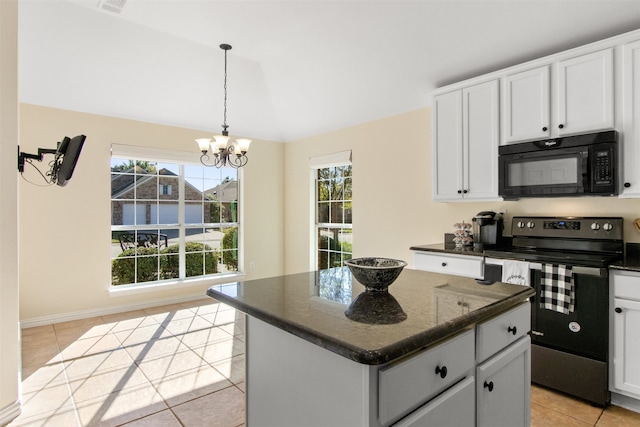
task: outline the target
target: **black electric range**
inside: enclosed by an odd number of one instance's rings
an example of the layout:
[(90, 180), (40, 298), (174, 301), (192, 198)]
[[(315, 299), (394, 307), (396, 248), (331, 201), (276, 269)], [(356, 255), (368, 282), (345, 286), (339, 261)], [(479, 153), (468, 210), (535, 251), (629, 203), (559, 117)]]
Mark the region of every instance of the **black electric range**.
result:
[[(608, 266), (623, 258), (623, 219), (619, 217), (514, 217), (512, 221), (512, 241), (510, 245), (485, 251), (485, 280), (490, 275), (491, 267), (502, 269), (500, 265), (491, 265), (491, 259), (524, 261), (530, 263), (530, 286), (535, 287), (536, 293), (531, 299), (532, 307), (532, 353), (531, 358), (532, 382), (576, 396), (602, 406), (610, 401), (608, 389), (609, 289)], [(545, 264), (571, 268), (570, 281), (573, 298), (572, 311), (565, 313), (552, 310), (542, 304), (542, 296)]]

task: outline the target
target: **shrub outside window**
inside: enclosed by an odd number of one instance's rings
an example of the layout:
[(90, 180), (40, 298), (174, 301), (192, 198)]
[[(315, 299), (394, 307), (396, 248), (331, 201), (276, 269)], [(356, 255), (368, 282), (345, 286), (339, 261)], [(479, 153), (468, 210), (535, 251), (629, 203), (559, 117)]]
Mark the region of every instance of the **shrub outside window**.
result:
[(166, 280), (176, 280), (238, 271), (239, 194), (237, 170), (232, 168), (209, 168), (198, 164), (163, 162), (131, 158), (111, 157), (111, 232), (112, 286), (144, 284)]

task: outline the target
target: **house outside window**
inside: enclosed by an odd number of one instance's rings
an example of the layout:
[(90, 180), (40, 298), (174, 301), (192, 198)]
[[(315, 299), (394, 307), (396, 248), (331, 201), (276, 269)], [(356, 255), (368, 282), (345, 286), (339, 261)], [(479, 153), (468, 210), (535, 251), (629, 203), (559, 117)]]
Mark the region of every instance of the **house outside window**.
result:
[(240, 223), (239, 214), (238, 170), (231, 168), (212, 168), (188, 162), (148, 160), (141, 156), (135, 157), (125, 149), (127, 156), (113, 155), (111, 161), (111, 239), (112, 286), (137, 285), (238, 272)]
[[(319, 270), (343, 266), (345, 261), (352, 258), (352, 180), (351, 151), (314, 159), (317, 165), (315, 176), (315, 229), (316, 243), (315, 247), (316, 267)], [(343, 160), (334, 158), (338, 154), (342, 154)]]

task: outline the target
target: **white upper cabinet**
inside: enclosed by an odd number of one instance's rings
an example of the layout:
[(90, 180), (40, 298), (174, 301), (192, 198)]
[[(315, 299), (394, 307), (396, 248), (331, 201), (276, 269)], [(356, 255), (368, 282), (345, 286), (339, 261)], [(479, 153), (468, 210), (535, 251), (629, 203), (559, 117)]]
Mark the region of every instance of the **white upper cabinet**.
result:
[(499, 84), (497, 79), (440, 95), (434, 97), (433, 112), (434, 123), (433, 136), (434, 177), (433, 184), (433, 199), (439, 201), (474, 200), (498, 200), (498, 156), (499, 132)]
[(612, 130), (618, 131), (619, 197), (640, 198), (640, 94), (640, 29), (631, 32), (476, 77), (440, 88), (434, 93), (433, 116), (433, 201), (500, 200), (498, 189), (497, 152), (500, 145), (510, 144)]
[(577, 134), (614, 128), (614, 96), (613, 73), (613, 49), (607, 49), (558, 62), (558, 94), (557, 129), (558, 135)]
[(622, 142), (619, 146), (619, 155), (622, 166), (620, 180), (622, 184), (620, 197), (640, 197), (640, 149), (640, 40), (624, 45), (623, 50), (623, 95)]
[(550, 135), (550, 86), (549, 82), (550, 66), (541, 67), (506, 76), (504, 80), (504, 142), (509, 142), (544, 139)]
[[(566, 135), (592, 132), (614, 128), (613, 48), (611, 48), (571, 58), (547, 65), (507, 75), (504, 79), (504, 113), (503, 144), (513, 143)], [(554, 75), (555, 79), (551, 80), (549, 75)]]
[(461, 198), (461, 194), (458, 194), (458, 190), (462, 189), (462, 165), (463, 161), (462, 146), (462, 91), (455, 91), (434, 97), (433, 105), (433, 153), (434, 157), (433, 164), (433, 200), (448, 200)]

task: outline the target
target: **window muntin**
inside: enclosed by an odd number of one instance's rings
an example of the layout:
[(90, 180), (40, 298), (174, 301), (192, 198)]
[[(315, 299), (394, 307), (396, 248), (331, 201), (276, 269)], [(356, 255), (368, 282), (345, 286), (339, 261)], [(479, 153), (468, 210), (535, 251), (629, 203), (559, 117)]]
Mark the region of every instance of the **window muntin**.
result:
[(112, 286), (142, 284), (159, 281), (190, 278), (238, 271), (239, 246), (238, 241), (239, 224), (238, 175), (237, 170), (232, 168), (208, 168), (200, 165), (150, 161), (142, 159), (114, 157), (111, 162)]
[(320, 270), (343, 266), (345, 260), (351, 259), (352, 253), (352, 165), (334, 166), (317, 169), (316, 180), (316, 229), (317, 269)]

